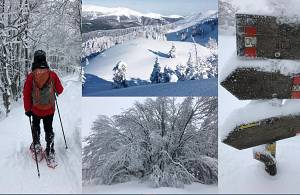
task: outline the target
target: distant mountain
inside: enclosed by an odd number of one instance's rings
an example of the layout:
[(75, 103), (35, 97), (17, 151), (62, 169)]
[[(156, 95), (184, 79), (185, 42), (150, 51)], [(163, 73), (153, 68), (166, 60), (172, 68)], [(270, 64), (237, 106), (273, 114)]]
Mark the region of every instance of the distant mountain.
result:
[(166, 37), (168, 41), (175, 41), (196, 42), (204, 45), (208, 42), (209, 38), (213, 39), (218, 40), (218, 16), (217, 11), (209, 11), (204, 14), (200, 13), (193, 15), (190, 16), (182, 20), (176, 22), (171, 25), (170, 29), (167, 34), (166, 32)]
[(149, 25), (164, 25), (173, 23), (178, 21), (184, 19), (184, 17), (177, 15), (164, 16), (160, 14), (154, 13), (149, 13), (145, 14), (126, 8), (111, 8), (89, 5), (83, 5), (82, 21), (82, 25), (83, 33), (99, 30), (103, 30), (122, 29), (132, 27), (144, 26)]

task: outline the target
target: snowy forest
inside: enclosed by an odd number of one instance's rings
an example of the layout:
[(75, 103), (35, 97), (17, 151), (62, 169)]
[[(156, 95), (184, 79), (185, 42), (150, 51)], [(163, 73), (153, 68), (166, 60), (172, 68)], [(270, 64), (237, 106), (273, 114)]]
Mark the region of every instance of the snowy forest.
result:
[(194, 183), (209, 184), (216, 184), (218, 180), (217, 145), (217, 97), (193, 97), (181, 98), (159, 97), (157, 98), (148, 98), (141, 102), (135, 102), (132, 106), (121, 113), (110, 117), (103, 115), (99, 115), (92, 125), (90, 134), (84, 139), (85, 145), (83, 152), (83, 184), (109, 185), (126, 182), (137, 179), (155, 188), (162, 187), (177, 187), (181, 188), (188, 184)]
[(30, 71), (34, 51), (41, 49), (46, 51), (48, 63), (51, 69), (56, 71), (59, 75), (74, 74), (80, 74), (81, 37), (81, 0), (0, 0), (0, 91), (0, 117), (9, 114), (12, 104), (20, 99), (22, 95), (22, 90), (25, 78)]

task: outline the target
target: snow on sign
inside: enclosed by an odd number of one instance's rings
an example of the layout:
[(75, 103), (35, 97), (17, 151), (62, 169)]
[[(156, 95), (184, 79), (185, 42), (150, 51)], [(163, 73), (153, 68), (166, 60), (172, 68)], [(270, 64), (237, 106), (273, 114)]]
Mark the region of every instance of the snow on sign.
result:
[(292, 21), (288, 18), (279, 18), (271, 16), (250, 15), (246, 14), (236, 14), (236, 22), (237, 54), (238, 56), (249, 57), (256, 57), (276, 59), (300, 59), (300, 41), (298, 37), (300, 36), (300, 24), (296, 21)]
[(247, 124), (243, 124), (237, 127), (231, 132), (229, 134), (223, 141), (225, 143), (231, 146), (240, 150), (268, 143), (272, 143), (272, 142), (296, 136), (297, 133), (299, 133), (300, 123), (300, 116), (292, 115), (281, 117), (273, 117), (258, 121)]
[(300, 99), (300, 75), (290, 76), (284, 75), (278, 72), (269, 72), (258, 70), (254, 68), (238, 68), (230, 74), (225, 80), (221, 82), (221, 85), (240, 100), (270, 99), (274, 98), (283, 99)]

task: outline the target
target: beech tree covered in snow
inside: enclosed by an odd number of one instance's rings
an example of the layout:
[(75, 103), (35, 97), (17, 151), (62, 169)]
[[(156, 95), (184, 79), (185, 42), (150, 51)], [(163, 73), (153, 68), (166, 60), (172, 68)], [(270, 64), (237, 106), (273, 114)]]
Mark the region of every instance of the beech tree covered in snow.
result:
[(217, 183), (217, 112), (217, 97), (189, 97), (179, 100), (175, 98), (164, 97), (160, 97), (155, 99), (148, 98), (143, 103), (137, 102), (130, 108), (120, 114), (110, 117), (100, 115), (94, 122), (92, 128), (92, 133), (85, 140), (87, 144), (84, 148), (83, 157), (83, 181), (86, 183), (92, 182), (98, 184), (111, 184), (129, 181), (130, 179), (135, 178), (151, 183), (153, 187), (165, 187), (169, 186), (176, 187), (182, 187), (193, 182), (198, 182), (206, 184), (210, 184)]
[(113, 84), (114, 88), (122, 88), (127, 87), (126, 77), (127, 65), (125, 62), (121, 61), (119, 61), (115, 67), (113, 69), (114, 73), (113, 75), (113, 79), (114, 83)]
[(153, 70), (151, 74), (150, 79), (151, 83), (161, 83), (162, 81), (162, 79), (161, 66), (160, 66), (158, 57), (157, 57), (154, 65)]
[(81, 40), (80, 31), (81, 9), (81, 2), (78, 0), (0, 0), (0, 92), (1, 102), (0, 112), (8, 114), (10, 110), (10, 106), (14, 101), (18, 101), (22, 95), (22, 90), (24, 81), (31, 68), (32, 57), (35, 50), (42, 49), (46, 51), (49, 65), (61, 73), (72, 73), (76, 72), (80, 75), (80, 48)]

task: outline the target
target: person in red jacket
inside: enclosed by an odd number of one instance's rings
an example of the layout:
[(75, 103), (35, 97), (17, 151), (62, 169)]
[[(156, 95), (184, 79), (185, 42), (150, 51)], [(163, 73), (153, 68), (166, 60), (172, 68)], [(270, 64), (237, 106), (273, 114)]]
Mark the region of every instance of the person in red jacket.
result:
[(34, 54), (34, 61), (32, 64), (32, 71), (27, 77), (24, 86), (23, 93), (23, 97), (25, 113), (30, 119), (32, 116), (32, 129), (33, 141), (30, 147), (31, 151), (33, 151), (33, 147), (35, 147), (38, 154), (42, 154), (42, 148), (40, 142), (40, 122), (42, 119), (44, 127), (46, 145), (45, 156), (46, 160), (55, 158), (54, 141), (54, 134), (52, 125), (55, 108), (55, 95), (63, 93), (63, 87), (61, 83), (59, 78), (56, 73), (50, 70), (46, 60), (46, 53), (42, 50), (37, 50)]

